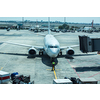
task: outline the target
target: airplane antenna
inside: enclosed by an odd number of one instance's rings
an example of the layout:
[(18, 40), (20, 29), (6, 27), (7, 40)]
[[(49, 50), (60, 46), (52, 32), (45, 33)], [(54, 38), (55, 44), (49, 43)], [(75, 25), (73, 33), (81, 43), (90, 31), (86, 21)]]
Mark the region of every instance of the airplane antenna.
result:
[(50, 34), (50, 17), (48, 17), (48, 34)]

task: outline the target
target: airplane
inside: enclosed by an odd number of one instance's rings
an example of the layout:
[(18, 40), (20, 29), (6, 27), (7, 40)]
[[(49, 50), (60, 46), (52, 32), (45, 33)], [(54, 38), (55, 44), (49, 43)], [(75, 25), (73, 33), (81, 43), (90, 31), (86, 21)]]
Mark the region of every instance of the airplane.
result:
[(10, 31), (10, 28), (7, 28), (7, 31)]
[(80, 45), (65, 46), (61, 47), (60, 46), (60, 45), (58, 41), (54, 36), (61, 35), (64, 33), (60, 34), (58, 34), (52, 35), (50, 32), (50, 18), (48, 18), (48, 34), (47, 35), (43, 34), (37, 34), (40, 35), (44, 36), (44, 46), (43, 47), (41, 46), (35, 46), (22, 44), (9, 42), (3, 42), (1, 43), (6, 43), (20, 46), (29, 47), (30, 49), (28, 51), (29, 55), (33, 56), (37, 53), (36, 50), (39, 50), (39, 55), (43, 55), (43, 51), (45, 51), (47, 55), (51, 58), (51, 62), (52, 61), (56, 58), (57, 58), (58, 55), (62, 55), (62, 50), (67, 49), (66, 52), (67, 55), (72, 56), (73, 56), (75, 52), (73, 48), (72, 50), (72, 47), (76, 47)]

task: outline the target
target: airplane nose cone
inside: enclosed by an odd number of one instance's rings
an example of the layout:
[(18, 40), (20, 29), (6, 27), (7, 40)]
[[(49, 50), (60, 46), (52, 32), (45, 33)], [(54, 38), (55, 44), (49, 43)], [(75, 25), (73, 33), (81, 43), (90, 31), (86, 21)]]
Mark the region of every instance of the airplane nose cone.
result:
[(57, 51), (59, 50), (53, 50), (52, 52), (53, 54), (57, 54)]
[(59, 52), (59, 49), (53, 49), (51, 50), (52, 54), (51, 56), (53, 57), (57, 57)]

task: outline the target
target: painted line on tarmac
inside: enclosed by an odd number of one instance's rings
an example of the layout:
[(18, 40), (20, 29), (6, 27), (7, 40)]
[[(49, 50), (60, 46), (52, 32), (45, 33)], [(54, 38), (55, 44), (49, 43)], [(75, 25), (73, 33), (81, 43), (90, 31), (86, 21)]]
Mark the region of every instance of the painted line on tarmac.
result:
[[(56, 73), (54, 69), (54, 66), (53, 68), (55, 79), (57, 79)], [(61, 69), (55, 69), (58, 70), (63, 70)], [(50, 69), (45, 69), (48, 70), (52, 70)]]
[[(54, 69), (57, 70), (63, 70), (61, 69)], [(52, 70), (50, 69), (45, 69), (48, 70)]]
[(97, 75), (100, 74), (100, 72), (98, 73), (97, 73), (93, 75), (88, 77), (89, 78)]
[(3, 68), (2, 66), (0, 70), (4, 69)]
[(78, 76), (80, 78), (79, 74), (78, 74), (71, 64), (68, 60), (67, 58), (67, 60), (68, 62), (72, 68)]
[(55, 80), (56, 79), (57, 79), (56, 73), (54, 69)]

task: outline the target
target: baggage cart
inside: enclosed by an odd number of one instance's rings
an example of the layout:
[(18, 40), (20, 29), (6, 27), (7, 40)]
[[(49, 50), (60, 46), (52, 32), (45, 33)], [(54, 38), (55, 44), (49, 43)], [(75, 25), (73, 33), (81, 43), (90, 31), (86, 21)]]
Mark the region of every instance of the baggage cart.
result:
[(4, 71), (0, 71), (0, 84), (5, 84), (9, 82), (10, 80), (10, 73)]

